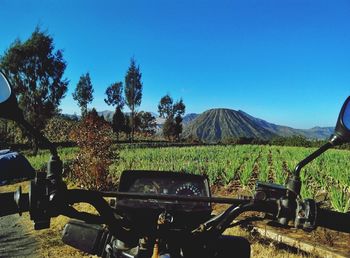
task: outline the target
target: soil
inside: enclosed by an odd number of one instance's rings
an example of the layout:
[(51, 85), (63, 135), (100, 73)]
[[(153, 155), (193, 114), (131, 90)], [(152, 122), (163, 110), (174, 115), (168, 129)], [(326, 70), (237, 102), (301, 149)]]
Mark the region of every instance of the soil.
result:
[(32, 235), (26, 228), (22, 226), (20, 222), (21, 218), (17, 213), (16, 215), (12, 215), (3, 217), (0, 217), (0, 257), (41, 257), (37, 252), (38, 248), (38, 244), (36, 240)]

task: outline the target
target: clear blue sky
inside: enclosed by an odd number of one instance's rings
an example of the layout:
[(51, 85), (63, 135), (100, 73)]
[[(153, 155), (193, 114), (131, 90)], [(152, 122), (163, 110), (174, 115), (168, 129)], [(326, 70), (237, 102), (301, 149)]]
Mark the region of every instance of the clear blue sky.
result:
[(56, 47), (64, 50), (64, 58), (68, 64), (65, 75), (70, 81), (68, 93), (61, 106), (64, 113), (79, 113), (79, 109), (72, 99), (71, 95), (81, 74), (90, 72), (95, 91), (94, 100), (90, 107), (95, 107), (99, 110), (112, 109), (103, 102), (105, 88), (115, 81), (123, 81), (131, 56), (135, 57), (141, 68), (144, 88), (141, 110), (156, 112), (159, 99), (168, 92), (175, 99), (183, 98), (188, 112), (200, 113), (208, 109), (220, 107), (243, 110), (252, 115), (274, 123), (301, 128), (334, 125), (342, 102), (350, 93), (350, 0), (325, 1), (321, 0), (243, 0), (239, 1), (141, 0), (110, 1), (70, 0), (43, 0), (39, 1), (17, 0), (0, 0), (0, 56), (17, 37), (25, 41), (37, 25), (46, 30), (53, 36)]

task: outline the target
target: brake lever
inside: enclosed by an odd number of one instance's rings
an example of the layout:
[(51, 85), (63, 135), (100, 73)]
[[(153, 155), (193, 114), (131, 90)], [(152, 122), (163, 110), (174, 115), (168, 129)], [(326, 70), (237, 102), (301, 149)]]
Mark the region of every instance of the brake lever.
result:
[[(204, 223), (202, 223), (199, 227), (192, 231), (193, 234), (197, 233), (201, 233), (205, 232), (214, 234), (223, 231), (225, 226), (230, 224), (232, 220), (231, 219), (232, 215), (235, 215), (236, 211), (241, 209), (243, 207), (240, 205), (237, 206), (233, 205), (228, 208), (228, 209), (212, 218)], [(240, 212), (238, 212), (239, 216)]]
[(85, 212), (81, 212), (70, 206), (66, 206), (61, 212), (61, 215), (67, 216), (67, 217), (76, 219), (81, 220), (90, 224), (103, 224), (103, 220), (101, 216), (92, 214)]
[(253, 222), (258, 221), (263, 221), (265, 218), (257, 216), (253, 216), (255, 217), (250, 217), (240, 221), (233, 223), (226, 228), (232, 228), (238, 226), (239, 226)]
[(213, 226), (218, 223), (218, 222), (223, 216), (225, 212), (223, 212), (217, 215), (212, 217), (212, 218), (205, 222), (199, 225), (196, 229), (192, 231), (193, 234), (197, 233), (201, 233), (206, 231)]

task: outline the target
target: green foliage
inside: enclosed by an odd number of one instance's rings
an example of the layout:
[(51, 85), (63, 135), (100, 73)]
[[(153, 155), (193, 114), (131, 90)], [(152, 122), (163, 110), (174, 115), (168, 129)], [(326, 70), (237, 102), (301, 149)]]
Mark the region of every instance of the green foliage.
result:
[[(186, 171), (190, 173), (207, 175), (211, 183), (221, 186), (237, 186), (252, 190), (257, 180), (273, 182), (283, 181), (296, 165), (301, 160), (313, 151), (313, 149), (298, 147), (262, 146), (252, 145), (218, 146), (174, 147), (137, 148), (127, 144), (120, 152), (120, 158), (111, 165), (110, 173), (115, 177), (119, 177), (123, 170), (130, 169)], [(344, 212), (349, 211), (350, 201), (350, 180), (349, 176), (350, 170), (350, 155), (349, 151), (330, 150), (306, 166), (302, 171), (302, 198), (314, 198), (317, 192), (328, 192), (327, 202), (336, 210)], [(27, 156), (36, 169), (44, 170), (49, 156), (49, 151), (41, 151), (38, 156)], [(59, 149), (60, 156), (65, 162), (73, 159), (78, 151), (76, 147)], [(91, 177), (90, 174), (82, 174), (86, 177)]]
[(65, 118), (63, 117), (58, 116), (51, 118), (46, 125), (44, 130), (43, 132), (48, 139), (53, 142), (59, 143), (63, 142), (67, 142), (71, 141), (70, 137), (69, 136), (72, 130), (76, 125), (77, 127), (77, 122), (70, 119)]
[(304, 137), (305, 136), (297, 135), (292, 135), (294, 136), (286, 137), (275, 137), (270, 140), (270, 144), (274, 145), (283, 146), (292, 146), (307, 147), (311, 147), (311, 142)]
[(159, 105), (158, 103), (158, 108), (159, 116), (163, 118), (165, 118), (169, 117), (173, 115), (173, 99), (167, 94), (161, 98)]
[(1, 58), (0, 68), (4, 71), (11, 83), (18, 98), (19, 105), (24, 111), (25, 117), (33, 126), (39, 130), (43, 129), (48, 119), (57, 113), (60, 102), (67, 90), (68, 80), (62, 78), (66, 67), (66, 63), (63, 58), (62, 50), (58, 50), (54, 53), (54, 47), (53, 38), (48, 34), (36, 28), (29, 39), (24, 42), (16, 40), (4, 54)]
[(178, 142), (180, 139), (180, 135), (182, 132), (183, 127), (182, 126), (182, 120), (183, 120), (182, 116), (184, 115), (185, 111), (185, 106), (182, 99), (173, 104), (173, 100), (168, 94), (161, 98), (161, 99), (158, 105), (158, 111), (160, 115), (160, 117), (162, 117), (166, 118), (166, 120), (163, 126), (163, 134), (166, 138), (171, 139), (176, 139)]
[[(47, 150), (39, 150), (38, 154), (34, 156), (30, 153), (25, 151), (23, 153), (29, 161), (31, 165), (32, 165), (34, 169), (39, 171), (46, 172), (47, 170), (47, 163), (51, 156), (50, 152)], [(64, 164), (64, 168), (67, 168), (67, 166), (75, 157), (78, 151), (79, 150), (75, 147), (71, 147), (67, 148), (58, 148), (58, 153), (60, 157)]]
[(174, 122), (173, 134), (176, 138), (177, 141), (181, 140), (180, 139), (180, 135), (182, 132), (183, 128), (182, 124), (183, 118), (179, 115), (177, 115), (174, 120), (175, 124)]
[(117, 106), (114, 115), (113, 113), (112, 124), (112, 128), (114, 132), (115, 132), (117, 136), (117, 140), (119, 140), (119, 136), (120, 132), (121, 132), (125, 131), (126, 125), (126, 119), (124, 114), (119, 106)]
[(105, 120), (98, 116), (96, 112), (90, 112), (83, 118), (78, 127), (74, 129), (71, 135), (72, 139), (76, 142), (79, 148), (79, 152), (74, 161), (72, 166), (72, 170), (74, 174), (74, 178), (85, 188), (98, 190), (107, 189), (111, 186), (111, 179), (109, 176), (109, 167), (114, 159), (116, 159), (116, 155), (112, 149), (112, 130), (109, 124)]
[(173, 117), (169, 116), (171, 117), (166, 118), (165, 123), (164, 121), (162, 132), (163, 130), (163, 136), (169, 140), (172, 140), (175, 133), (174, 131), (175, 125)]
[(123, 130), (125, 133), (127, 137), (128, 138), (130, 139), (131, 138), (132, 126), (132, 119), (130, 115), (128, 114), (124, 114), (125, 118), (125, 126)]
[(81, 114), (82, 116), (86, 115), (87, 111), (87, 105), (92, 102), (93, 98), (93, 92), (94, 92), (89, 73), (84, 74), (86, 75), (81, 75), (81, 76), (74, 92), (72, 95), (74, 100), (78, 102), (78, 104), (81, 109)]
[(0, 148), (8, 148), (13, 145), (16, 144), (28, 144), (29, 142), (29, 138), (25, 135), (17, 124), (16, 122), (5, 120), (0, 119)]
[(346, 213), (350, 208), (350, 194), (348, 190), (350, 186), (342, 188), (331, 186), (330, 189), (330, 193), (331, 203), (335, 210), (337, 211)]
[[(314, 149), (300, 147), (291, 147), (247, 145), (221, 146), (212, 146), (153, 148), (139, 148), (125, 149), (120, 152), (120, 162), (113, 164), (113, 174), (117, 176), (126, 169), (162, 170), (185, 171), (190, 173), (207, 175), (212, 184), (227, 185), (239, 185), (249, 190), (253, 189), (257, 180), (260, 180), (284, 184), (287, 177), (295, 167), (297, 163), (311, 153)], [(302, 186), (301, 194), (303, 198), (314, 198), (317, 192), (321, 191), (325, 191), (329, 193), (329, 198), (327, 201), (332, 205), (333, 209), (344, 212), (349, 211), (350, 199), (349, 191), (350, 183), (350, 154), (348, 151), (330, 150), (306, 166), (301, 172)]]
[(141, 79), (142, 75), (139, 66), (136, 66), (136, 62), (134, 58), (131, 58), (130, 65), (126, 74), (125, 79), (125, 100), (126, 104), (129, 108), (131, 111), (130, 125), (131, 129), (131, 140), (133, 140), (135, 128), (135, 126), (136, 108), (140, 106), (142, 97), (142, 87), (143, 87)]
[(138, 113), (138, 116), (140, 120), (139, 131), (145, 136), (151, 136), (155, 134), (156, 130), (156, 126), (157, 126), (156, 122), (156, 118), (149, 112), (146, 112), (142, 111)]
[(105, 93), (107, 96), (107, 98), (103, 100), (109, 105), (116, 106), (118, 107), (116, 108), (122, 109), (124, 105), (124, 99), (122, 95), (123, 86), (122, 82), (118, 82), (111, 85), (107, 88)]

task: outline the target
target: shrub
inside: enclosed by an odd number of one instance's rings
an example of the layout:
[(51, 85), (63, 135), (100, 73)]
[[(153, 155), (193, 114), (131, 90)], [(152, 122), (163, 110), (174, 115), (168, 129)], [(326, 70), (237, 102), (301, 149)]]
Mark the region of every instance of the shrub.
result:
[(45, 127), (44, 132), (45, 136), (51, 141), (59, 143), (65, 142), (69, 142), (71, 140), (69, 137), (71, 130), (73, 129), (77, 122), (63, 117), (54, 117), (49, 120)]
[(72, 164), (72, 173), (75, 180), (85, 188), (97, 190), (108, 190), (112, 185), (111, 178), (109, 174), (109, 166), (112, 164), (113, 160), (117, 158), (112, 149), (112, 138), (113, 132), (111, 126), (103, 119), (98, 116), (96, 112), (92, 111), (86, 115), (78, 125), (73, 129), (71, 134), (72, 140), (76, 142), (79, 148), (79, 152)]

